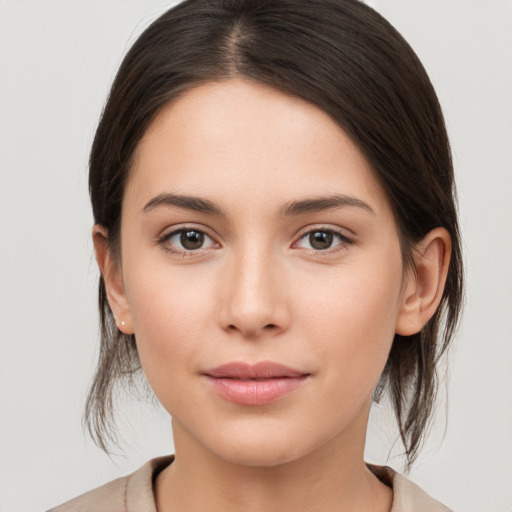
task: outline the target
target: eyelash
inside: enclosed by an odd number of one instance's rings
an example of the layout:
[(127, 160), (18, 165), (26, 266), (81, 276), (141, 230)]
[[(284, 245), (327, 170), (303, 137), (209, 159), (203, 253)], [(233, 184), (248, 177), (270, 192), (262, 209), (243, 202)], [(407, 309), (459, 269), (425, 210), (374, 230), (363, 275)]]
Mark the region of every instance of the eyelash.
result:
[(169, 253), (181, 255), (185, 258), (200, 254), (205, 252), (205, 248), (201, 248), (197, 250), (187, 250), (185, 249), (181, 250), (173, 248), (168, 242), (175, 236), (183, 233), (189, 231), (197, 233), (205, 236), (209, 238), (213, 241), (213, 237), (210, 236), (206, 231), (197, 228), (193, 226), (184, 226), (165, 234), (157, 239), (157, 243), (162, 246), (165, 251)]
[[(178, 254), (185, 258), (205, 253), (205, 249), (207, 251), (211, 248), (200, 248), (197, 250), (181, 250), (173, 248), (169, 243), (172, 238), (187, 231), (192, 231), (207, 237), (219, 246), (206, 231), (190, 226), (184, 226), (165, 234), (157, 239), (157, 243), (162, 246), (165, 251), (174, 254)], [(331, 228), (320, 227), (311, 229), (302, 233), (298, 238), (294, 245), (314, 233), (329, 233), (340, 242), (334, 248), (330, 247), (326, 249), (305, 249), (308, 251), (318, 254), (322, 254), (326, 255), (335, 253), (342, 250), (346, 250), (348, 245), (353, 245), (354, 241), (341, 232)]]
[(333, 243), (335, 238), (339, 243), (333, 247), (330, 247), (324, 250), (320, 249), (305, 249), (316, 254), (327, 255), (325, 256), (347, 249), (347, 246), (353, 245), (354, 241), (341, 232), (335, 229), (331, 228), (321, 227), (316, 227), (318, 228), (309, 229), (301, 234), (298, 238), (297, 242), (294, 242), (294, 245), (314, 233), (325, 233), (333, 235)]

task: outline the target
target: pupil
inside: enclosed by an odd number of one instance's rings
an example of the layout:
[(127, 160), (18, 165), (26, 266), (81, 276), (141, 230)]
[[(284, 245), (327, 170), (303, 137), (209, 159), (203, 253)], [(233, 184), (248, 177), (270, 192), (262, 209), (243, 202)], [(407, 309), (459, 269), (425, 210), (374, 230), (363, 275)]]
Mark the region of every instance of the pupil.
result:
[(309, 235), (310, 241), (311, 246), (315, 249), (320, 250), (329, 248), (332, 244), (333, 238), (333, 234), (328, 232), (318, 231), (312, 233)]
[(181, 233), (180, 240), (183, 247), (187, 249), (192, 250), (200, 248), (203, 244), (204, 240), (204, 234), (196, 231), (185, 231)]

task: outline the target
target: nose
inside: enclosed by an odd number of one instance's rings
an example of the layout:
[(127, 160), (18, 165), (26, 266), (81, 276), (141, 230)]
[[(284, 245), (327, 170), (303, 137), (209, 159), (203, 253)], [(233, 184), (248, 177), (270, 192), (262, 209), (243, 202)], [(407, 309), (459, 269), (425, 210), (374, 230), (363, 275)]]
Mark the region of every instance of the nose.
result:
[(286, 290), (283, 284), (282, 273), (276, 259), (260, 248), (252, 250), (248, 248), (231, 259), (227, 265), (220, 308), (220, 320), (222, 328), (232, 333), (237, 333), (248, 339), (257, 339), (267, 336), (274, 336), (285, 331), (288, 327), (290, 322), (290, 315), (286, 299)]

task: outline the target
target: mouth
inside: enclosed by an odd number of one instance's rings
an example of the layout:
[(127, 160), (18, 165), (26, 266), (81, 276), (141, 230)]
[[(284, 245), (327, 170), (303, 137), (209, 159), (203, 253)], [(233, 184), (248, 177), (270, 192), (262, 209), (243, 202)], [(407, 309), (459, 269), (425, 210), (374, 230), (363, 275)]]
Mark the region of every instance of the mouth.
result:
[(216, 393), (222, 398), (237, 404), (258, 406), (268, 404), (281, 398), (298, 388), (309, 378), (311, 374), (276, 363), (268, 362), (262, 362), (252, 365), (245, 363), (233, 362), (205, 371), (203, 375)]

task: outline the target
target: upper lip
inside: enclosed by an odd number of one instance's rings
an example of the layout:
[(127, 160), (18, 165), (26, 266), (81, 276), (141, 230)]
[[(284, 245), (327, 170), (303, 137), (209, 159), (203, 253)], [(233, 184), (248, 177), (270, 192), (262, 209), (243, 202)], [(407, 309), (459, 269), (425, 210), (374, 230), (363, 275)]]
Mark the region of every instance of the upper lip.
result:
[(233, 362), (222, 365), (204, 372), (205, 375), (216, 378), (249, 379), (295, 378), (309, 375), (309, 373), (291, 368), (274, 362), (263, 361), (255, 364), (250, 364), (242, 362)]

